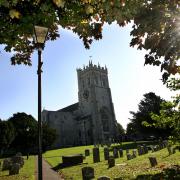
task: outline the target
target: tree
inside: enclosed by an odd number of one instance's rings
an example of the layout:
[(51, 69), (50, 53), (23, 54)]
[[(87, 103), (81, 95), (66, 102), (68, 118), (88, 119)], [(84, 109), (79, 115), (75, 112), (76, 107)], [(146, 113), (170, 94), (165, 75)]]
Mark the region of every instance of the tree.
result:
[(155, 121), (152, 120), (151, 113), (160, 114), (161, 107), (161, 103), (167, 101), (163, 100), (160, 96), (155, 95), (155, 93), (151, 92), (150, 93), (144, 94), (144, 99), (141, 100), (138, 106), (138, 111), (136, 112), (130, 112), (132, 115), (132, 119), (130, 119), (131, 123), (128, 124), (127, 129), (127, 133), (129, 133), (132, 135), (138, 135), (140, 134), (146, 136), (154, 135), (155, 136), (165, 136), (169, 131), (168, 129), (164, 130), (161, 128), (148, 126), (144, 126), (143, 123), (145, 121), (150, 124), (151, 124)]
[(15, 129), (16, 135), (15, 133), (15, 137), (10, 147), (14, 149), (23, 153), (32, 152), (30, 151), (35, 151), (35, 150), (37, 146), (38, 135), (37, 134), (37, 121), (30, 115), (25, 114), (27, 113), (17, 113), (10, 117), (8, 121), (12, 123)]
[[(178, 141), (180, 142), (180, 104), (179, 105), (180, 99), (180, 95), (175, 95), (177, 96), (173, 97), (172, 101), (164, 102), (161, 103), (161, 109), (159, 114), (155, 113), (151, 113), (151, 117), (153, 121), (152, 125), (145, 121), (144, 124), (145, 126), (156, 127), (166, 129), (170, 129), (172, 137), (171, 135), (171, 137), (173, 141)], [(170, 78), (172, 79), (167, 82), (167, 85), (171, 90), (176, 91), (180, 89), (180, 80), (177, 78)]]
[[(13, 116), (9, 118), (8, 122), (11, 123), (14, 127), (16, 134), (15, 132), (15, 137), (10, 146), (12, 148), (23, 153), (37, 152), (38, 142), (38, 123), (35, 119), (35, 118), (30, 115), (28, 115), (25, 113), (15, 113), (17, 114), (13, 114)], [(53, 143), (56, 139), (56, 131), (45, 124), (43, 124), (42, 127), (42, 145), (43, 151), (47, 150)]]
[(4, 150), (6, 150), (14, 139), (15, 135), (15, 131), (13, 126), (10, 122), (6, 121), (1, 121), (0, 119), (0, 155), (2, 155)]
[(125, 134), (125, 130), (124, 129), (120, 123), (117, 123), (117, 130), (119, 134), (120, 135), (124, 135)]
[(42, 127), (43, 131), (43, 132), (42, 136), (43, 134), (42, 141), (43, 139), (42, 144), (42, 149), (44, 152), (48, 149), (51, 148), (51, 144), (52, 146), (55, 141), (57, 137), (57, 134), (55, 129), (51, 128), (45, 123), (44, 123)]
[(48, 26), (49, 30), (48, 39), (53, 41), (59, 37), (58, 26), (72, 30), (74, 33), (78, 34), (79, 38), (83, 40), (85, 47), (89, 48), (93, 39), (98, 40), (102, 38), (102, 28), (104, 23), (112, 24), (112, 22), (116, 22), (120, 26), (124, 26), (130, 22), (134, 23), (131, 33), (133, 37), (130, 45), (135, 46), (139, 49), (143, 49), (148, 50), (148, 54), (145, 57), (145, 64), (161, 65), (161, 70), (164, 70), (163, 80), (165, 81), (170, 74), (174, 74), (178, 72), (178, 67), (176, 62), (179, 58), (180, 47), (179, 20), (179, 0), (159, 0), (138, 0), (134, 1), (118, 0), (49, 0), (44, 1), (38, 0), (27, 1), (17, 0), (8, 0), (10, 1), (0, 0), (0, 27), (2, 27), (0, 31), (0, 44), (4, 44), (6, 52), (13, 52), (14, 54), (11, 59), (13, 64), (23, 64), (31, 65), (30, 56), (34, 50), (35, 46), (32, 38), (33, 34), (33, 24)]

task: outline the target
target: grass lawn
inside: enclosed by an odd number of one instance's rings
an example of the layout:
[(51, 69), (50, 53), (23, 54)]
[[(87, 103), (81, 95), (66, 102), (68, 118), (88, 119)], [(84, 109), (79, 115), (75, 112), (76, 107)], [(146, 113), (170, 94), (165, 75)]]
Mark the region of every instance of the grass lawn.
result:
[[(156, 152), (152, 153), (149, 150), (149, 153), (145, 155), (139, 156), (137, 158), (127, 161), (125, 150), (124, 151), (124, 156), (125, 157), (116, 159), (116, 166), (112, 168), (108, 169), (108, 166), (107, 161), (104, 161), (103, 149), (104, 148), (100, 147), (100, 156), (101, 162), (97, 163), (93, 163), (92, 150), (93, 146), (83, 146), (79, 147), (67, 148), (56, 150), (52, 150), (47, 152), (43, 155), (52, 167), (54, 167), (58, 166), (58, 164), (62, 162), (61, 160), (61, 156), (74, 154), (83, 153), (85, 149), (90, 149), (91, 154), (90, 155), (90, 156), (85, 159), (83, 164), (70, 167), (63, 168), (58, 170), (60, 174), (63, 174), (65, 179), (81, 180), (82, 179), (81, 168), (87, 166), (93, 167), (95, 170), (95, 179), (96, 179), (101, 176), (108, 176), (113, 179), (113, 178), (120, 177), (126, 180), (133, 179), (134, 179), (139, 175), (151, 174), (155, 174), (161, 172), (163, 168), (170, 167), (168, 166), (175, 165), (180, 165), (180, 152), (175, 152), (177, 153), (170, 156), (168, 156), (168, 152), (166, 148)], [(148, 157), (150, 156), (155, 156), (157, 159), (158, 165), (155, 167), (151, 168)], [(124, 147), (129, 146), (132, 146), (128, 144), (130, 143), (126, 143)], [(112, 152), (109, 153), (112, 155)], [(130, 153), (132, 153), (131, 151), (130, 149)]]
[[(35, 169), (35, 157), (33, 156), (29, 156), (29, 158), (27, 161), (25, 156), (24, 158), (24, 163), (25, 163), (23, 167), (23, 168), (20, 169), (20, 173), (18, 175), (14, 175), (10, 176), (8, 175), (9, 173), (9, 171), (1, 171), (2, 166), (1, 164), (0, 173), (0, 180), (33, 180), (35, 179), (34, 175)], [(0, 163), (1, 162), (4, 160), (0, 159)]]

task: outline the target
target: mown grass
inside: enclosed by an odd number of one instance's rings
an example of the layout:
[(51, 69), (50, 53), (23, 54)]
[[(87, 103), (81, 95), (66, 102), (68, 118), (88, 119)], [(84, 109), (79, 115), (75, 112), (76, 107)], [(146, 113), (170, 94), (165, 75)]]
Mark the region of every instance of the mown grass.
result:
[[(44, 154), (45, 159), (47, 160), (52, 167), (58, 167), (58, 166), (62, 161), (62, 160), (61, 156), (66, 155), (76, 154), (83, 153), (84, 155), (84, 150), (86, 149), (90, 149), (91, 153), (83, 162), (85, 162), (83, 164), (70, 167), (63, 168), (58, 170), (60, 174), (63, 174), (65, 179), (81, 180), (82, 178), (81, 168), (84, 167), (89, 166), (94, 168), (95, 170), (95, 179), (96, 179), (101, 176), (108, 176), (112, 179), (115, 178), (120, 177), (126, 180), (133, 179), (135, 179), (138, 175), (149, 174), (155, 174), (161, 172), (163, 168), (168, 167), (174, 164), (176, 164), (180, 165), (180, 152), (175, 152), (177, 153), (170, 156), (168, 156), (168, 152), (167, 149), (163, 149), (159, 151), (153, 153), (149, 153), (145, 155), (139, 156), (137, 158), (127, 161), (125, 150), (124, 151), (124, 156), (125, 157), (116, 159), (116, 166), (108, 169), (108, 166), (107, 161), (104, 161), (103, 149), (104, 148), (100, 147), (100, 156), (101, 162), (97, 163), (93, 163), (92, 150), (93, 146), (80, 146), (82, 147), (67, 148), (56, 150), (49, 151)], [(150, 156), (154, 156), (157, 158), (158, 164), (156, 167), (151, 168), (148, 157)], [(112, 152), (109, 153), (112, 155)], [(131, 149), (130, 152), (131, 154)]]
[[(1, 171), (1, 169), (2, 165), (1, 164), (0, 171), (0, 180), (34, 180), (35, 178), (34, 174), (35, 172), (35, 157), (33, 156), (29, 156), (29, 158), (27, 161), (25, 156), (24, 158), (24, 165), (20, 170), (19, 174), (17, 175), (13, 175), (9, 176), (9, 171)], [(0, 162), (4, 161), (2, 160), (4, 159), (0, 159)]]

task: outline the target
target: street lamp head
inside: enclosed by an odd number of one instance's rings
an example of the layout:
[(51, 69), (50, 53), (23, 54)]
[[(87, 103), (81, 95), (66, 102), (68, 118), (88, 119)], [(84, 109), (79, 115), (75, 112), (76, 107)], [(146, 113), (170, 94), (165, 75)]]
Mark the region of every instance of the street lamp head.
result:
[(42, 48), (44, 47), (44, 45), (48, 32), (48, 28), (46, 27), (38, 26), (34, 26), (34, 38), (35, 44)]

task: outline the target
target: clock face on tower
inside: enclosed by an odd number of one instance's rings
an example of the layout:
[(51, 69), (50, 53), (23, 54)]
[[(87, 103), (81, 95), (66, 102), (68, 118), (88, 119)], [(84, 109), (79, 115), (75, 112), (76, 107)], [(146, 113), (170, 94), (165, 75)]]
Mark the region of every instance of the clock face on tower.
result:
[(84, 90), (83, 95), (84, 99), (86, 99), (87, 100), (89, 96), (89, 91), (88, 90)]

